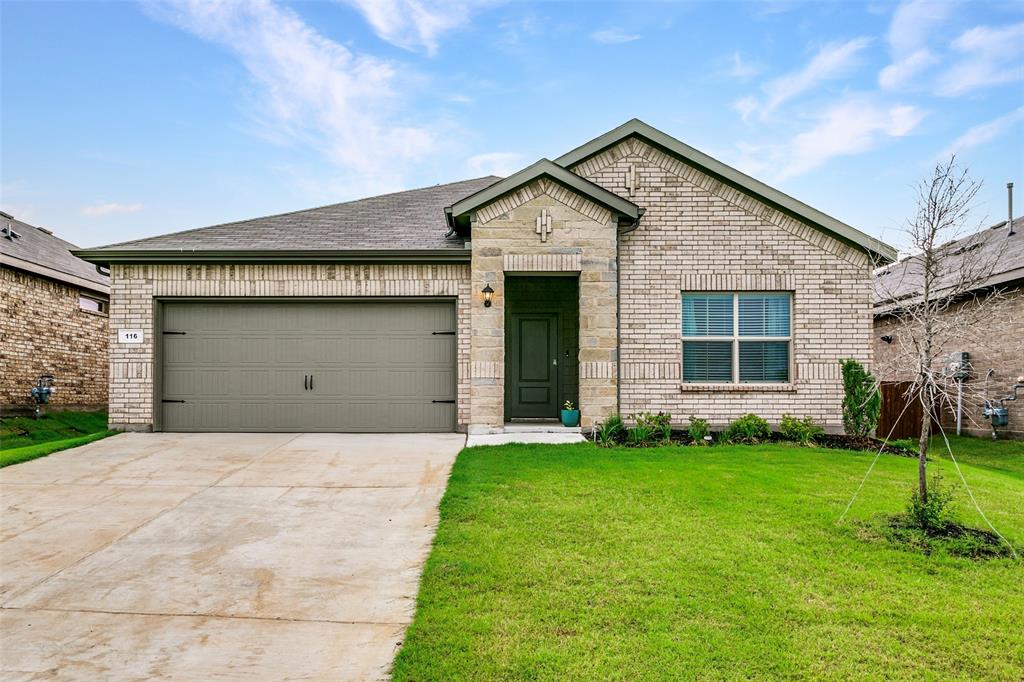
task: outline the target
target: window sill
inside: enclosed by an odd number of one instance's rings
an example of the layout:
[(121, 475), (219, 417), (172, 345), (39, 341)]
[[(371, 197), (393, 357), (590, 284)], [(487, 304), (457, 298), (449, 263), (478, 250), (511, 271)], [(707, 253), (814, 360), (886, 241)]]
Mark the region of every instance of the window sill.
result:
[(743, 393), (782, 392), (794, 392), (798, 391), (798, 386), (792, 383), (770, 384), (716, 384), (682, 383), (680, 387), (680, 392), (687, 393), (695, 392), (700, 393)]
[(78, 308), (79, 312), (84, 313), (90, 315), (97, 316), (105, 318), (109, 318), (109, 314), (106, 312), (95, 311), (82, 308)]

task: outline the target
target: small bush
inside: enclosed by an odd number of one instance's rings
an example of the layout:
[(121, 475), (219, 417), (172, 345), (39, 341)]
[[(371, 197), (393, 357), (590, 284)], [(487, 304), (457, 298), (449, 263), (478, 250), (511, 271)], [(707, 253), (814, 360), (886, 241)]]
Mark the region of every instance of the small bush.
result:
[(687, 430), (688, 435), (695, 445), (705, 445), (709, 442), (704, 439), (710, 432), (709, 424), (707, 420), (690, 415), (689, 420), (689, 424)]
[(651, 445), (658, 433), (651, 426), (640, 424), (637, 425), (627, 429), (626, 434), (626, 444), (635, 447), (645, 447)]
[(755, 444), (763, 440), (770, 439), (771, 431), (767, 421), (751, 413), (749, 413), (732, 422), (723, 433), (723, 439), (731, 443)]
[(810, 416), (800, 419), (790, 415), (784, 414), (781, 419), (779, 429), (781, 435), (785, 440), (794, 442), (804, 445), (808, 445), (812, 443), (815, 438), (823, 434), (824, 430), (814, 422)]
[(642, 412), (629, 415), (630, 419), (635, 421), (637, 425), (650, 429), (652, 433), (651, 439), (660, 437), (663, 442), (669, 442), (671, 439), (671, 414), (662, 412), (655, 414), (648, 412)]
[(941, 476), (936, 475), (933, 479), (926, 498), (922, 499), (919, 490), (915, 489), (908, 504), (906, 513), (908, 518), (919, 528), (926, 532), (933, 532), (940, 531), (954, 523), (954, 511), (952, 505), (955, 489), (951, 487), (943, 487), (941, 483)]
[(848, 359), (841, 362), (841, 367), (844, 396), (842, 404), (843, 421), (845, 432), (849, 435), (866, 437), (870, 435), (877, 425), (881, 408), (881, 394), (874, 376), (859, 362), (853, 359)]
[(604, 446), (612, 446), (620, 443), (625, 430), (625, 425), (620, 415), (615, 414), (610, 416), (598, 425), (597, 430), (597, 439), (598, 443)]

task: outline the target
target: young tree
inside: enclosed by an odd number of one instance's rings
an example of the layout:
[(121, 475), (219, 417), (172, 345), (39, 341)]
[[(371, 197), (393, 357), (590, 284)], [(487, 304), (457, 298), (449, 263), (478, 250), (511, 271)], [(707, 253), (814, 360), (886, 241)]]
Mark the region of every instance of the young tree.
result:
[[(879, 367), (879, 375), (897, 375), (910, 381), (907, 400), (915, 400), (923, 407), (918, 442), (918, 487), (921, 500), (928, 500), (926, 465), (933, 416), (957, 403), (958, 391), (973, 390), (949, 370), (949, 353), (984, 346), (988, 340), (977, 337), (976, 322), (1001, 314), (996, 304), (1003, 297), (1000, 291), (985, 287), (1002, 253), (1005, 239), (985, 239), (986, 234), (976, 232), (981, 223), (969, 225), (974, 200), (981, 186), (953, 158), (937, 163), (930, 175), (918, 185), (916, 212), (903, 229), (904, 247), (911, 255), (875, 274), (876, 297), (882, 310), (891, 316), (896, 332), (891, 340), (895, 348), (886, 367)], [(966, 232), (977, 233), (961, 239)]]

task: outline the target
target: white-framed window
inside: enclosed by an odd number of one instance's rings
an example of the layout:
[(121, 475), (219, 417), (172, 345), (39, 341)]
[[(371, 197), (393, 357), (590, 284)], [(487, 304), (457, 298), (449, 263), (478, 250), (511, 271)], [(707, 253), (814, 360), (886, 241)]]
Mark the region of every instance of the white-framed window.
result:
[(685, 383), (789, 383), (791, 379), (792, 345), (792, 294), (788, 292), (682, 292), (682, 378)]
[(107, 301), (89, 296), (80, 294), (79, 299), (79, 308), (84, 311), (103, 315), (107, 314)]

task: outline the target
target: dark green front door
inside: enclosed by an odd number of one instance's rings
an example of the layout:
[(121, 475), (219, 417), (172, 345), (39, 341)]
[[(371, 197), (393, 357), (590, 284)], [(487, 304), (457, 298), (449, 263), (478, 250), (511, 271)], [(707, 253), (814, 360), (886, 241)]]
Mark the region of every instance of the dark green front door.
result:
[(506, 410), (510, 418), (554, 418), (558, 412), (558, 344), (559, 313), (511, 313), (510, 317), (511, 327), (509, 337), (509, 368), (511, 381), (508, 385)]

